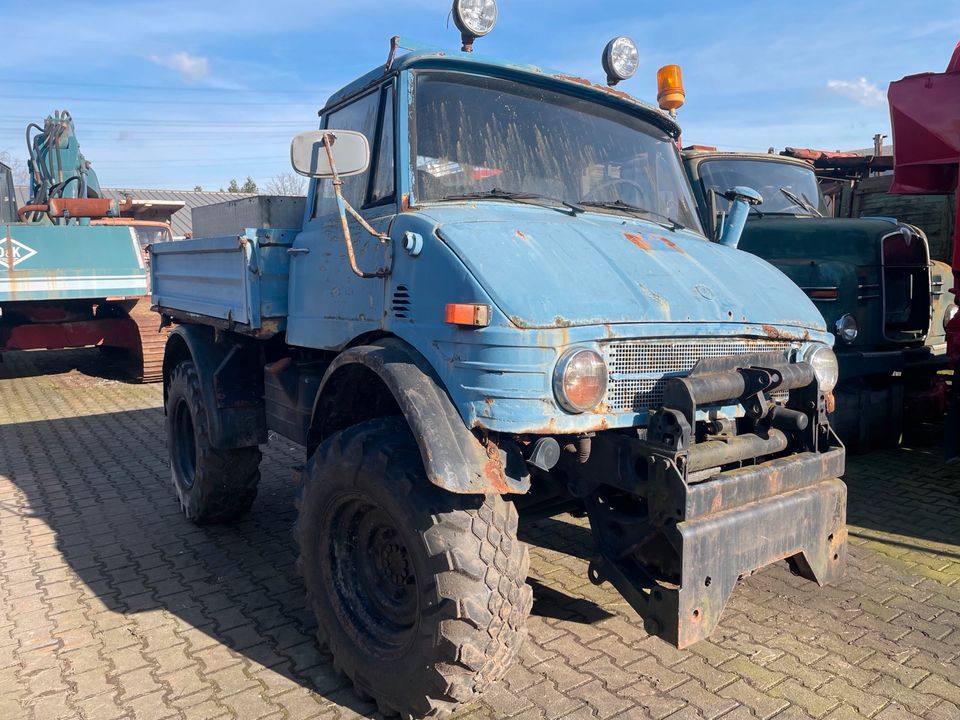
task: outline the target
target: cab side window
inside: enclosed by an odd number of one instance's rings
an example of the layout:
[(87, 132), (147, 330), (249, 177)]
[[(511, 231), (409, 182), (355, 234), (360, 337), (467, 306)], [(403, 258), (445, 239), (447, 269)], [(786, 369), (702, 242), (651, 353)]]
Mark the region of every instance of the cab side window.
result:
[[(323, 127), (341, 130), (351, 130), (363, 133), (367, 138), (371, 153), (370, 167), (363, 173), (343, 178), (342, 192), (345, 200), (356, 209), (392, 198), (394, 193), (393, 134), (393, 99), (392, 86), (387, 86), (379, 90), (371, 92), (326, 116)], [(335, 196), (331, 180), (322, 180), (317, 182), (317, 195), (314, 207), (314, 218), (337, 212)], [(382, 128), (377, 122), (382, 115)]]

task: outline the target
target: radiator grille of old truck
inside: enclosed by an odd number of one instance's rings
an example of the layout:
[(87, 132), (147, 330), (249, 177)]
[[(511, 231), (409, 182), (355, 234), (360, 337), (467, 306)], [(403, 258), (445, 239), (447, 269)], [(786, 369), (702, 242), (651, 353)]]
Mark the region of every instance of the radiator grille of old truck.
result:
[(409, 319), (410, 315), (410, 294), (406, 285), (398, 285), (393, 295), (392, 306), (392, 313), (395, 318), (402, 319)]
[(884, 336), (891, 341), (905, 343), (922, 341), (927, 331), (930, 320), (930, 289), (929, 260), (926, 242), (915, 233), (897, 231), (882, 237), (884, 328)]
[[(662, 406), (664, 384), (669, 377), (685, 376), (700, 359), (759, 353), (782, 352), (786, 358), (792, 346), (788, 341), (741, 339), (717, 340), (704, 339), (666, 340), (662, 339), (613, 341), (603, 346), (609, 373), (606, 403), (611, 413), (642, 412)], [(787, 392), (773, 394), (773, 399), (786, 400)]]

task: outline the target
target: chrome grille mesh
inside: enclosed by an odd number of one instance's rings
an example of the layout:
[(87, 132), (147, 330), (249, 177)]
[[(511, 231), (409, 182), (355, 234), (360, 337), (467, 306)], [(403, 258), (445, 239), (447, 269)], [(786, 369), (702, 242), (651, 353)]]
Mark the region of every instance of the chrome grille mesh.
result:
[(663, 386), (667, 378), (686, 375), (700, 359), (765, 352), (789, 352), (791, 342), (744, 339), (711, 340), (695, 339), (672, 341), (659, 339), (610, 342), (602, 347), (608, 367), (609, 375), (606, 403), (610, 412), (638, 412), (659, 407), (663, 400)]

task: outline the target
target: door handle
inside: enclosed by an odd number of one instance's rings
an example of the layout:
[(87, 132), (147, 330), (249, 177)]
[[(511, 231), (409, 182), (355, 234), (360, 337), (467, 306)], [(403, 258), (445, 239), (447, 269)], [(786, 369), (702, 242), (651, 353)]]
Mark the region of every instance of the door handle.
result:
[(292, 256), (294, 255), (307, 254), (311, 251), (309, 248), (304, 248), (290, 248), (287, 250), (287, 254)]

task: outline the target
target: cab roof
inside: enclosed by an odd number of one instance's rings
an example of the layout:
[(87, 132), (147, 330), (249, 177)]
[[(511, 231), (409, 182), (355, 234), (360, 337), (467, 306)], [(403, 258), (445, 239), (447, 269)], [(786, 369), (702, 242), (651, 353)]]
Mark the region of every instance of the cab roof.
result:
[(682, 149), (683, 159), (724, 159), (733, 160), (740, 159), (773, 161), (798, 165), (813, 169), (812, 163), (802, 159), (778, 154), (758, 152), (722, 151), (714, 149), (708, 149), (693, 146)]
[(325, 113), (348, 98), (381, 82), (390, 74), (413, 69), (429, 69), (472, 72), (478, 74), (488, 75), (548, 86), (554, 89), (633, 111), (639, 116), (663, 130), (674, 139), (680, 136), (680, 127), (673, 119), (655, 107), (637, 99), (623, 91), (593, 82), (588, 79), (531, 65), (511, 63), (471, 53), (456, 51), (429, 50), (410, 52), (395, 58), (389, 67), (381, 65), (331, 95), (320, 113)]

